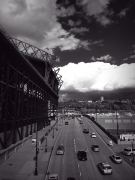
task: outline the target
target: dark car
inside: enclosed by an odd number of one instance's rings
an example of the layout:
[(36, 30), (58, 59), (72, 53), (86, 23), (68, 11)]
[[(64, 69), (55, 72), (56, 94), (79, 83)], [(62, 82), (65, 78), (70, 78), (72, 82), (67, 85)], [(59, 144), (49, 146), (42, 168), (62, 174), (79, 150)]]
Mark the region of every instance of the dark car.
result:
[(86, 151), (78, 151), (77, 154), (78, 159), (82, 161), (86, 161), (87, 159), (87, 155)]
[(77, 180), (73, 177), (68, 177), (67, 180)]
[(66, 120), (65, 125), (68, 125), (70, 123), (67, 121)]
[(85, 128), (83, 129), (83, 133), (89, 133), (89, 129)]
[(91, 148), (94, 152), (99, 152), (99, 146), (97, 145), (92, 145)]

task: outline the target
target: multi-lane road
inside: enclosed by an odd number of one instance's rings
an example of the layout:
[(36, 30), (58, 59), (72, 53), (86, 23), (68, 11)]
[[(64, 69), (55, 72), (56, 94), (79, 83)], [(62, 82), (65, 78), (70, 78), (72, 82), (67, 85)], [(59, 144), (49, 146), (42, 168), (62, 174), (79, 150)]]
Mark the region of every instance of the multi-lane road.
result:
[[(48, 169), (49, 173), (56, 173), (59, 175), (59, 179), (62, 180), (66, 180), (68, 176), (69, 177), (73, 177), (77, 180), (101, 180), (105, 179), (114, 180), (135, 180), (135, 169), (128, 164), (128, 163), (124, 161), (120, 164), (116, 164), (108, 157), (114, 153), (115, 153), (115, 147), (116, 145), (113, 147), (108, 146), (107, 143), (109, 139), (96, 125), (85, 117), (82, 117), (83, 124), (80, 124), (78, 118), (70, 119), (65, 120), (69, 121), (69, 125), (63, 125), (58, 135), (55, 143), (54, 146), (49, 165)], [(112, 175), (102, 175), (99, 171), (96, 165), (100, 162), (108, 162), (112, 167), (113, 171)], [(87, 161), (79, 161), (77, 158), (77, 151), (80, 150), (85, 150), (87, 153)], [(65, 148), (65, 152), (64, 155), (56, 155), (56, 150), (58, 146), (58, 145), (63, 144)], [(100, 152), (93, 152), (91, 148), (92, 144), (98, 144), (100, 148)], [(89, 134), (84, 134), (83, 131), (84, 128), (89, 128)], [(89, 135), (93, 132), (95, 132), (97, 137), (93, 138)]]

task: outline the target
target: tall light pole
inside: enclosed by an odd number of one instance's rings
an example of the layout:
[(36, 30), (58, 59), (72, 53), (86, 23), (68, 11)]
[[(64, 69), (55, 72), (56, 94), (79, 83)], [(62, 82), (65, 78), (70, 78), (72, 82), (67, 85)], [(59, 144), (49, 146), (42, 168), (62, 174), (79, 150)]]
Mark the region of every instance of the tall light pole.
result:
[(54, 138), (54, 126), (53, 129), (53, 133), (52, 138)]
[(39, 152), (38, 145), (38, 123), (36, 123), (36, 148), (35, 161), (35, 168), (34, 175), (38, 175), (38, 150)]
[(119, 138), (119, 126), (118, 119), (117, 108), (116, 110), (116, 115), (117, 127), (117, 138)]
[(95, 107), (96, 117), (96, 123), (97, 121), (97, 102)]
[(47, 152), (47, 137), (45, 135), (45, 152)]

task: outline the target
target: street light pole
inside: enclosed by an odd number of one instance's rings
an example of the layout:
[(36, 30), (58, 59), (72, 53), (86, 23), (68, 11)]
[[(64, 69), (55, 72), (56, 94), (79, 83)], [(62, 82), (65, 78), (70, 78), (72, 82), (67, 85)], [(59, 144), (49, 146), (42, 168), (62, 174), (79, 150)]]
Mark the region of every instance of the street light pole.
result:
[(38, 147), (38, 127), (37, 126), (38, 126), (36, 122), (36, 147), (35, 161), (35, 168), (34, 175), (38, 175), (38, 150), (39, 152)]
[(97, 103), (95, 108), (96, 112), (96, 123), (97, 121)]
[(117, 109), (116, 110), (116, 114), (117, 126), (117, 138), (119, 138), (119, 125), (118, 120)]
[(47, 137), (45, 137), (45, 152), (47, 152)]
[(54, 138), (54, 126), (53, 129), (53, 133), (52, 137)]

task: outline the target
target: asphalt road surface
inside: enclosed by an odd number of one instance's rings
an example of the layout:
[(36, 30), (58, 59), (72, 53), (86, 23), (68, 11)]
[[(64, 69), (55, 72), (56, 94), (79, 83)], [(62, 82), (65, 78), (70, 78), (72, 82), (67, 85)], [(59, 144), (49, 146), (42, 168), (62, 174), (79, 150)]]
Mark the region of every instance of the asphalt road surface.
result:
[[(102, 179), (111, 180), (135, 180), (135, 169), (128, 164), (128, 163), (123, 160), (122, 164), (116, 164), (108, 157), (111, 155), (115, 152), (115, 148), (113, 147), (108, 146), (107, 142), (109, 141), (109, 138), (92, 122), (86, 118), (82, 117), (83, 124), (79, 123), (80, 118), (69, 119), (69, 125), (63, 125), (63, 127), (58, 135), (52, 154), (49, 165), (48, 169), (49, 173), (56, 173), (59, 175), (59, 179), (62, 180), (66, 180), (68, 176), (69, 177), (73, 177), (77, 180), (104, 180)], [(113, 171), (112, 175), (102, 175), (98, 169), (96, 165), (100, 162), (108, 162), (112, 167)], [(79, 161), (77, 158), (77, 151), (80, 150), (85, 150), (87, 153), (87, 161)], [(63, 144), (65, 148), (65, 151), (64, 155), (56, 155), (56, 150), (58, 145), (61, 145), (59, 144)], [(91, 148), (92, 144), (98, 144), (101, 151), (97, 152), (93, 152)], [(84, 128), (89, 128), (89, 134), (84, 134), (83, 131)], [(92, 139), (91, 134), (92, 132), (95, 132), (97, 137)]]

